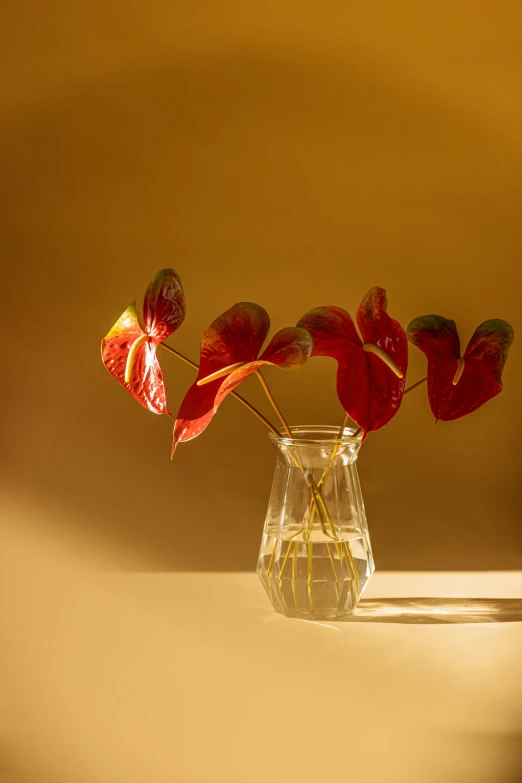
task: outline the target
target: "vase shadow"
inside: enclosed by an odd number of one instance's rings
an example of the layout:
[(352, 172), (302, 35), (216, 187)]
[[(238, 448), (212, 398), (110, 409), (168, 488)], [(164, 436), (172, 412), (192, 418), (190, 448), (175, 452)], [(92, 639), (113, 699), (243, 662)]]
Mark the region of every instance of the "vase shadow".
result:
[(362, 599), (353, 614), (341, 620), (345, 622), (370, 622), (416, 624), (452, 624), (498, 622), (522, 622), (522, 599), (498, 598), (454, 598), (408, 597), (402, 598)]

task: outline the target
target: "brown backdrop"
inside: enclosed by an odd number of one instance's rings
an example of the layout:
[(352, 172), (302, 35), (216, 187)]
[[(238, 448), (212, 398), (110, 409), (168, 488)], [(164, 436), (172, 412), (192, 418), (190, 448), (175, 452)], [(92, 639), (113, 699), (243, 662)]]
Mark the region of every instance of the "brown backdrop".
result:
[[(390, 313), (405, 324), (413, 317), (433, 311), (455, 319), (465, 342), (482, 319), (504, 317), (520, 330), (519, 303), (522, 177), (522, 12), (519, 2), (280, 3), (95, 1), (91, 3), (20, 0), (2, 9), (3, 86), (0, 110), (3, 303), (2, 351), (4, 372), (2, 498), (4, 519), (92, 551), (105, 567), (153, 569), (250, 569), (254, 566), (271, 479), (274, 458), (263, 427), (233, 400), (228, 400), (204, 436), (181, 448), (170, 464), (171, 423), (143, 410), (106, 374), (99, 357), (99, 340), (159, 267), (175, 266), (184, 281), (189, 307), (187, 322), (171, 342), (197, 360), (200, 333), (216, 315), (237, 300), (256, 300), (270, 311), (274, 329), (291, 324), (309, 307), (330, 302), (353, 310), (372, 284), (387, 287)], [(378, 568), (520, 568), (520, 347), (516, 341), (505, 370), (505, 392), (466, 420), (434, 426), (424, 391), (413, 394), (387, 429), (369, 438), (359, 461)], [(342, 414), (334, 392), (334, 363), (325, 359), (312, 361), (301, 373), (266, 372), (281, 405), (292, 422), (339, 423)], [(193, 375), (190, 369), (165, 357), (170, 404), (174, 411)], [(412, 348), (410, 382), (424, 375), (424, 357)], [(242, 391), (269, 412), (253, 380)]]

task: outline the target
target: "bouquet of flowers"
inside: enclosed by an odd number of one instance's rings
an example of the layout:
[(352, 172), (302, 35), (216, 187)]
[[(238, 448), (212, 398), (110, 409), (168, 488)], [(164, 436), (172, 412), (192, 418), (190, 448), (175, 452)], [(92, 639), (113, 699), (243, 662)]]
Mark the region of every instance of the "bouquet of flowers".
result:
[[(502, 375), (514, 329), (505, 320), (493, 319), (480, 323), (463, 353), (455, 322), (437, 314), (414, 318), (406, 329), (388, 315), (385, 289), (375, 286), (363, 297), (354, 322), (346, 310), (338, 306), (319, 306), (305, 313), (296, 324), (277, 331), (265, 345), (270, 329), (269, 315), (260, 305), (250, 302), (238, 302), (216, 318), (202, 335), (199, 365), (165, 342), (184, 322), (187, 306), (180, 277), (173, 269), (161, 269), (145, 291), (142, 326), (134, 303), (128, 306), (102, 341), (102, 359), (108, 371), (139, 403), (153, 413), (166, 415), (174, 421), (171, 455), (179, 444), (193, 439), (205, 430), (228, 394), (244, 405), (266, 426), (281, 449), (288, 469), (284, 509), (274, 514), (271, 502), (258, 571), (276, 608), (288, 615), (313, 617), (338, 616), (354, 608), (374, 567), (368, 537), (363, 543), (363, 557), (355, 557), (350, 539), (364, 539), (365, 517), (353, 470), (358, 448), (368, 435), (386, 425), (398, 412), (405, 394), (426, 384), (429, 404), (436, 421), (450, 421), (471, 413), (502, 391)], [(321, 460), (310, 455), (312, 437), (290, 427), (263, 374), (271, 367), (293, 371), (303, 366), (311, 357), (329, 356), (337, 361), (336, 389), (344, 414), (337, 433), (315, 439), (321, 447)], [(190, 365), (198, 372), (175, 416), (169, 411), (163, 375), (157, 354), (158, 347)], [(235, 390), (251, 374), (258, 378), (278, 420), (279, 428)], [(318, 562), (331, 563), (331, 583), (323, 600), (314, 595), (314, 543), (322, 547)], [(409, 341), (427, 357), (427, 376), (406, 387)], [(289, 503), (290, 475), (299, 477), (300, 486), (293, 503)], [(344, 486), (336, 472), (336, 464), (353, 477), (349, 486)], [(306, 593), (298, 601), (299, 573), (302, 564)], [(351, 497), (347, 512), (338, 498), (344, 488)], [(284, 582), (290, 557), (292, 565), (286, 596)], [(317, 609), (318, 603), (336, 606)]]

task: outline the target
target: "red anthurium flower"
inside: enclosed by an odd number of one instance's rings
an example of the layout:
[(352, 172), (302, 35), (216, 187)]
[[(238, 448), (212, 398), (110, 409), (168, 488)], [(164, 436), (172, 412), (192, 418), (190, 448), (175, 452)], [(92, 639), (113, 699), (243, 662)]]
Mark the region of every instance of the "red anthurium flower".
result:
[(146, 290), (143, 307), (144, 329), (140, 326), (134, 302), (127, 308), (102, 341), (102, 359), (107, 369), (135, 398), (138, 402), (150, 411), (160, 414), (168, 413), (163, 375), (156, 354), (157, 346), (176, 330), (184, 320), (186, 312), (186, 305), (181, 281), (177, 273), (172, 269), (163, 269), (156, 274)]
[(486, 321), (477, 327), (462, 357), (460, 351), (460, 342), (454, 321), (435, 315), (428, 315), (412, 320), (407, 329), (409, 340), (424, 352), (428, 360), (428, 395), (430, 406), (436, 420), (450, 421), (471, 413), (502, 390), (501, 375), (514, 334), (511, 324), (499, 319)]
[(364, 439), (368, 432), (376, 430), (388, 423), (397, 412), (402, 401), (408, 360), (408, 348), (406, 335), (401, 325), (386, 313), (386, 291), (379, 287), (374, 287), (366, 294), (357, 312), (356, 321), (363, 339), (359, 337), (351, 317), (343, 308), (331, 306), (318, 307), (311, 310), (299, 320), (298, 325), (311, 333), (314, 345), (312, 356), (330, 356), (338, 361), (337, 382), (337, 393), (344, 410), (363, 430)]
[(196, 381), (188, 391), (182, 403), (174, 426), (173, 453), (178, 443), (192, 439), (201, 433), (208, 425), (225, 397), (239, 385), (244, 379), (264, 365), (274, 365), (284, 369), (295, 370), (302, 366), (310, 356), (312, 349), (312, 338), (303, 328), (293, 327), (283, 329), (276, 333), (261, 355), (259, 353), (269, 331), (270, 321), (267, 311), (255, 303), (242, 302), (233, 306), (216, 318), (202, 336), (199, 373)]

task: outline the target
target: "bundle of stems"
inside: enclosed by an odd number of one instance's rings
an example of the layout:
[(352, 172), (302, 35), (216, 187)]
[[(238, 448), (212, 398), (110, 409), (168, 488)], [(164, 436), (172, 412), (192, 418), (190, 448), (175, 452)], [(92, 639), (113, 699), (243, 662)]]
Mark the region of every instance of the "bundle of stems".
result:
[[(313, 547), (311, 539), (314, 524), (317, 519), (325, 536), (333, 542), (327, 545), (336, 584), (339, 580), (332, 546), (337, 552), (340, 567), (345, 559), (351, 578), (352, 598), (355, 606), (359, 598), (359, 576), (354, 560), (349, 541), (341, 541), (331, 517), (324, 496), (324, 491), (331, 471), (342, 444), (342, 440), (349, 421), (349, 417), (346, 412), (339, 429), (336, 443), (327, 466), (318, 482), (314, 480), (312, 472), (304, 466), (298, 454), (291, 451), (290, 456), (295, 465), (302, 472), (310, 493), (308, 507), (300, 529), (289, 538), (290, 543), (279, 570), (279, 582), (292, 553), (292, 587), (297, 605), (296, 589), (298, 546), (297, 537), (301, 535), (307, 549), (307, 584), (310, 603), (313, 607), (313, 572), (312, 551)], [(260, 369), (255, 373), (288, 438), (293, 441), (293, 434)], [(230, 394), (240, 402), (264, 424), (276, 437), (280, 437), (280, 432), (260, 411), (241, 395), (234, 391)], [(198, 371), (200, 366), (164, 342), (160, 346)], [(266, 571), (267, 579), (271, 574), (276, 550), (274, 545)], [(404, 390), (405, 395), (422, 384), (428, 379), (424, 378)], [(362, 431), (359, 427), (350, 438), (358, 437)]]

